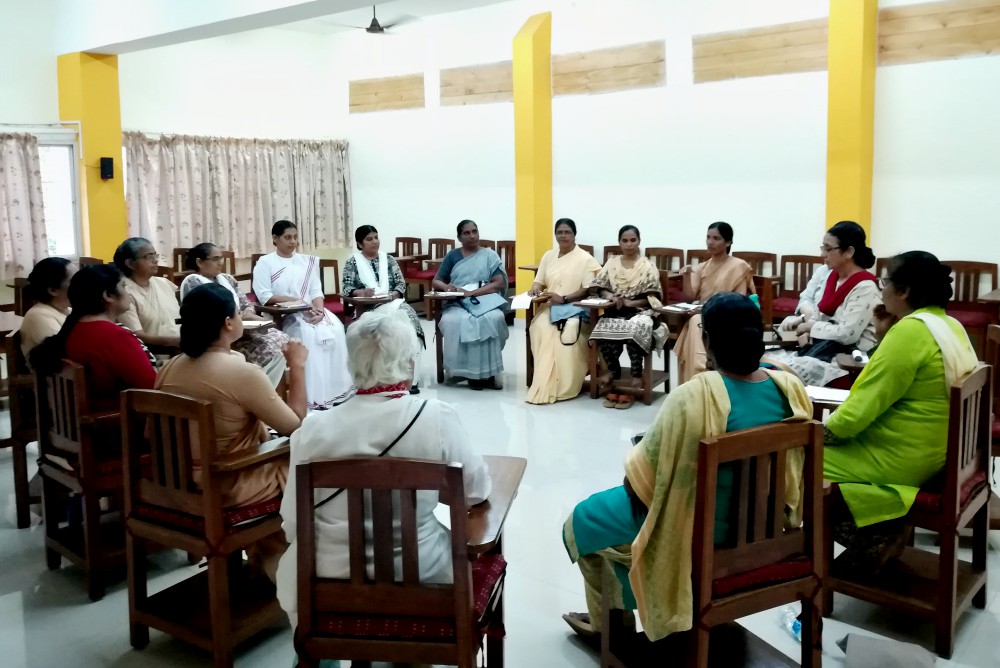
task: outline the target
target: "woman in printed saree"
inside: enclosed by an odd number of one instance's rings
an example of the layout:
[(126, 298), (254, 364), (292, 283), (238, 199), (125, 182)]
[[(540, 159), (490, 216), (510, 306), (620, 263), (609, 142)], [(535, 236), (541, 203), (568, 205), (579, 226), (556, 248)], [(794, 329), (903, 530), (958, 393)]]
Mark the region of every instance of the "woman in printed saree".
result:
[(856, 222), (840, 221), (825, 234), (820, 250), (825, 263), (817, 269), (802, 294), (795, 313), (782, 321), (781, 328), (799, 334), (801, 347), (798, 351), (777, 351), (767, 356), (774, 361), (786, 365), (808, 385), (825, 385), (848, 374), (833, 361), (837, 353), (850, 353), (857, 349), (867, 353), (876, 343), (873, 315), (874, 309), (881, 301), (876, 277), (867, 270), (875, 264), (875, 256), (867, 246), (865, 232)]
[[(256, 314), (254, 306), (240, 290), (234, 277), (221, 271), (223, 258), (218, 248), (210, 243), (201, 243), (188, 250), (185, 259), (185, 267), (193, 272), (182, 281), (180, 288), (181, 303), (196, 286), (212, 283), (222, 286), (231, 295), (243, 321), (262, 321), (268, 318)], [(275, 328), (264, 331), (245, 330), (244, 335), (233, 343), (232, 349), (242, 354), (247, 361), (262, 368), (275, 388), (282, 379), (287, 368), (282, 350), (289, 339), (288, 335)]]
[(570, 219), (562, 218), (555, 223), (555, 235), (558, 247), (546, 252), (542, 258), (529, 295), (547, 297), (547, 302), (538, 305), (529, 331), (534, 364), (534, 375), (527, 399), (531, 404), (547, 404), (574, 398), (579, 395), (587, 371), (588, 341), (593, 324), (586, 322), (586, 310), (571, 306), (572, 302), (583, 298), (587, 293), (590, 284), (601, 268), (594, 258), (576, 245), (576, 223)]
[(253, 274), (254, 291), (261, 304), (272, 305), (289, 302), (304, 302), (312, 307), (308, 310), (289, 314), (282, 320), (282, 329), (290, 337), (301, 340), (309, 351), (306, 367), (306, 392), (310, 409), (325, 409), (345, 401), (353, 395), (355, 389), (348, 371), (344, 327), (337, 317), (325, 309), (320, 279), (319, 258), (295, 253), (298, 246), (298, 234), (296, 226), (287, 220), (279, 220), (272, 227), (272, 239), (276, 251), (259, 258)]
[(944, 468), (946, 459), (950, 387), (978, 364), (976, 354), (962, 325), (944, 313), (952, 294), (951, 269), (929, 253), (913, 250), (891, 259), (887, 278), (883, 280), (882, 298), (887, 310), (901, 319), (891, 327), (852, 387), (849, 397), (830, 417), (826, 425), (823, 477), (838, 484), (843, 503), (835, 504), (830, 520), (835, 540), (847, 548), (837, 565), (852, 571), (874, 574), (902, 550), (908, 533), (900, 519), (908, 513), (920, 487)]
[[(593, 640), (599, 635), (602, 597), (610, 597), (614, 606), (630, 611), (637, 608), (646, 635), (653, 641), (692, 627), (692, 544), (699, 441), (728, 432), (780, 421), (809, 419), (813, 410), (803, 385), (792, 373), (759, 368), (763, 328), (759, 309), (747, 296), (723, 292), (710, 298), (703, 308), (701, 333), (715, 370), (702, 373), (669, 394), (655, 420), (638, 445), (626, 455), (624, 484), (594, 495), (578, 504), (563, 526), (563, 540), (571, 561), (577, 563), (584, 578), (588, 613), (570, 613), (563, 617), (575, 632)], [(733, 497), (735, 469), (720, 469), (716, 492), (715, 543), (730, 543), (735, 537)], [(784, 474), (786, 525), (797, 526), (801, 515), (802, 450), (790, 451)], [(612, 573), (613, 591), (603, 590), (603, 572)]]
[[(420, 343), (415, 363), (413, 384), (410, 389), (410, 394), (419, 394), (419, 351), (426, 348), (425, 335), (421, 324), (414, 309), (403, 301), (406, 293), (406, 284), (401, 270), (395, 258), (381, 251), (378, 231), (373, 225), (363, 225), (355, 231), (357, 251), (345, 263), (342, 279), (342, 293), (349, 296), (360, 297), (368, 297), (388, 295), (394, 299), (388, 308), (397, 308), (405, 313), (409, 318), (415, 334)], [(386, 305), (381, 303), (376, 308)]]
[(129, 300), (129, 308), (118, 320), (133, 332), (145, 345), (178, 347), (179, 343), (179, 326), (177, 322), (180, 317), (176, 286), (166, 278), (157, 276), (159, 256), (150, 241), (140, 237), (133, 237), (124, 241), (114, 253), (114, 263), (125, 277), (124, 281)]
[(507, 303), (504, 297), (508, 283), (502, 260), (494, 250), (479, 246), (479, 234), (477, 224), (470, 220), (463, 220), (457, 226), (459, 246), (445, 256), (432, 283), (434, 290), (463, 293), (465, 297), (444, 303), (439, 325), (442, 335), (444, 366), (453, 381), (467, 379), (470, 389), (502, 389), (497, 377), (503, 372), (502, 351), (509, 334), (505, 318)]
[[(602, 394), (616, 380), (621, 378), (622, 370), (619, 360), (623, 348), (627, 349), (630, 362), (631, 382), (634, 387), (641, 387), (644, 357), (654, 348), (662, 349), (666, 336), (666, 327), (655, 318), (650, 306), (659, 306), (662, 295), (659, 272), (649, 260), (640, 254), (640, 232), (633, 224), (621, 227), (618, 237), (621, 253), (608, 261), (590, 286), (590, 291), (614, 302), (614, 306), (605, 310), (590, 336), (591, 343), (598, 346), (608, 370), (601, 378)], [(605, 407), (629, 408), (634, 400), (631, 396), (608, 393), (604, 403)]]
[[(721, 292), (734, 292), (745, 295), (755, 294), (752, 267), (744, 261), (730, 255), (734, 235), (732, 227), (726, 222), (716, 222), (707, 227), (706, 244), (710, 258), (692, 268), (689, 264), (681, 269), (683, 289), (686, 299), (703, 303), (714, 294)], [(678, 360), (679, 382), (683, 383), (706, 369), (706, 354), (699, 331), (700, 315), (693, 315), (681, 330), (674, 348)]]

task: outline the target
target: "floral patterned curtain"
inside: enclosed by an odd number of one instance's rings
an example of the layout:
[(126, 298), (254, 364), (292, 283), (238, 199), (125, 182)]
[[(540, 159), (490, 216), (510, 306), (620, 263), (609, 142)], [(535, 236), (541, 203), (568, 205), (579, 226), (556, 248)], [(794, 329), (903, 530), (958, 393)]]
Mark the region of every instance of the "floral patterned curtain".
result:
[(37, 138), (30, 134), (0, 134), (0, 235), (2, 243), (2, 261), (0, 265), (0, 280), (26, 276), (37, 261), (48, 256), (48, 246), (45, 227), (42, 184), (39, 161)]
[(242, 257), (271, 250), (270, 227), (276, 220), (287, 219), (297, 223), (303, 250), (347, 246), (353, 228), (347, 143), (343, 141), (266, 140), (164, 135), (154, 139), (136, 131), (123, 134), (126, 149), (128, 218), (130, 234), (149, 238), (163, 255), (175, 247), (190, 247), (207, 240)]

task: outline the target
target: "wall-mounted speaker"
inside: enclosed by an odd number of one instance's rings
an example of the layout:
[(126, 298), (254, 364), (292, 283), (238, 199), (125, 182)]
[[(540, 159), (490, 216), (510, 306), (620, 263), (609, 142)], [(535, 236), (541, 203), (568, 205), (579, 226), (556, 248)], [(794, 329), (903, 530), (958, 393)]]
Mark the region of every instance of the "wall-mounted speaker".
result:
[(114, 162), (112, 157), (100, 157), (100, 178), (104, 180), (114, 179), (114, 168), (113, 166)]

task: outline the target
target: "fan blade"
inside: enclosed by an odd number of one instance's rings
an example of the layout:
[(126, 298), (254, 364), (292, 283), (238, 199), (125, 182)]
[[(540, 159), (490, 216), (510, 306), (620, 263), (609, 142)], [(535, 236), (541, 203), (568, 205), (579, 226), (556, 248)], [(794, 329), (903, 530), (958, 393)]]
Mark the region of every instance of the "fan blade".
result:
[(407, 16), (402, 16), (393, 21), (389, 23), (382, 24), (383, 29), (389, 29), (397, 26), (416, 21), (417, 17), (413, 16), (405, 15)]

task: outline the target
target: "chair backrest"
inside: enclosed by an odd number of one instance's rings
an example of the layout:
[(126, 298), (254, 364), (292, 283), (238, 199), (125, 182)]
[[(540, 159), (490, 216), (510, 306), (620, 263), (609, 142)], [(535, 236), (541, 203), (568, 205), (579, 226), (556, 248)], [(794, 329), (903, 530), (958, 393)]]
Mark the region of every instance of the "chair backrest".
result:
[(1000, 325), (989, 325), (987, 329), (985, 362), (993, 367), (993, 385), (992, 389), (993, 395), (993, 412), (997, 419), (1000, 419), (1000, 372), (996, 371), (1000, 368)]
[(19, 331), (14, 331), (5, 337), (5, 348), (10, 416), (10, 430), (13, 437), (17, 438), (26, 430), (32, 433), (28, 441), (37, 439), (33, 432), (36, 428), (36, 408), (34, 394), (34, 379), (21, 348), (22, 339)]
[(744, 260), (753, 267), (754, 273), (761, 276), (771, 276), (776, 275), (778, 264), (778, 257), (776, 253), (740, 251), (731, 253), (735, 257)]
[(160, 265), (157, 269), (157, 276), (166, 278), (172, 282), (174, 281), (175, 275), (176, 272), (172, 266), (168, 266)]
[(220, 249), (220, 255), (223, 259), (223, 272), (235, 277), (237, 272), (236, 267), (236, 259), (235, 252), (230, 250), (224, 250)]
[(516, 246), (515, 241), (511, 240), (497, 242), (496, 250), (503, 262), (509, 281), (513, 281), (516, 274)]
[(482, 247), (491, 249), (496, 251), (496, 242), (492, 240), (488, 240), (480, 239), (479, 244)]
[(998, 265), (994, 263), (966, 261), (946, 261), (942, 263), (948, 265), (952, 268), (954, 279), (954, 293), (953, 300), (957, 302), (976, 303), (981, 293), (981, 284), (983, 277), (987, 277), (991, 283), (987, 291), (998, 289)]
[(102, 259), (91, 257), (83, 256), (78, 257), (78, 266), (81, 267), (99, 265), (105, 263)]
[(64, 456), (67, 452), (79, 456), (81, 476), (95, 472), (92, 449), (84, 446), (83, 419), (90, 414), (85, 378), (85, 371), (83, 367), (69, 360), (63, 360), (59, 371), (51, 375), (35, 373), (35, 392), (40, 455), (44, 458), (48, 455)]
[(671, 274), (669, 270), (659, 269), (662, 298), (662, 304), (667, 305), (675, 302), (671, 298), (671, 290), (682, 289), (682, 275), (675, 273)]
[(620, 245), (608, 245), (604, 246), (603, 251), (603, 257), (602, 264), (606, 264), (607, 262), (612, 256), (621, 255)]
[(578, 244), (579, 247), (592, 256), (594, 255), (594, 248), (592, 245)]
[(994, 367), (981, 363), (973, 371), (957, 381), (950, 389), (950, 408), (945, 476), (941, 510), (945, 517), (955, 517), (960, 509), (962, 487), (978, 472), (989, 473), (992, 412), (992, 377)]
[(875, 269), (874, 272), (877, 278), (884, 278), (888, 276), (888, 265), (892, 258), (890, 257), (881, 257), (876, 259)]
[[(454, 249), (455, 245), (455, 240), (446, 238), (430, 238), (428, 241), (428, 252), (431, 259), (441, 259), (450, 251)], [(420, 254), (419, 250), (416, 254)]]
[[(467, 549), (465, 496), (461, 465), (384, 457), (353, 457), (300, 464), (296, 467), (298, 614), (297, 643), (308, 643), (309, 636), (318, 631), (318, 618), (325, 614), (410, 616), (424, 618), (445, 618), (455, 622), (457, 645), (471, 649), (473, 638), (471, 572)], [(418, 490), (437, 490), (439, 502), (450, 506), (453, 584), (421, 584), (420, 577), (416, 508)], [(315, 490), (346, 490), (330, 504), (347, 504), (350, 574), (348, 579), (320, 578), (316, 571)], [(368, 542), (374, 557), (374, 578), (368, 578), (367, 558)], [(401, 552), (401, 579), (397, 579), (394, 555), (397, 549)], [(372, 524), (371, 541), (366, 534), (366, 517)], [(393, 527), (398, 516), (399, 532)]]
[(783, 280), (783, 287), (782, 292), (783, 296), (795, 296), (804, 291), (817, 266), (823, 264), (823, 258), (819, 256), (807, 255), (784, 255), (781, 259), (781, 273)]
[(36, 302), (27, 289), (27, 278), (23, 277), (15, 277), (12, 284), (14, 291), (14, 307), (13, 312), (17, 315), (23, 317), (25, 314)]
[[(319, 259), (320, 269), (319, 271), (320, 275), (321, 289), (324, 295), (328, 297), (338, 294), (340, 285), (339, 270), (339, 264), (337, 260), (333, 259)], [(328, 283), (325, 278), (327, 268), (332, 270), (332, 283)], [(332, 286), (328, 292), (327, 285)]]
[(253, 293), (253, 274), (255, 267), (258, 262), (265, 254), (261, 253), (255, 253), (251, 255), (251, 268), (250, 272), (251, 276), (250, 281), (250, 292)]
[[(154, 390), (126, 390), (122, 394), (123, 467), (129, 508), (146, 503), (206, 518), (207, 523), (215, 513), (206, 513), (206, 508), (219, 508), (220, 534), (222, 501), (220, 487), (209, 484), (202, 493), (194, 473), (195, 462), (199, 465), (205, 478), (214, 461), (215, 428), (211, 402)], [(148, 466), (141, 465), (140, 456), (148, 454)], [(213, 444), (203, 449), (199, 444)]]
[(644, 255), (660, 270), (677, 271), (684, 265), (684, 251), (681, 249), (665, 247), (649, 247), (644, 249)]
[(686, 263), (693, 266), (698, 264), (699, 262), (703, 262), (708, 260), (710, 256), (708, 249), (691, 249), (686, 251), (685, 258), (686, 256)]
[(396, 237), (396, 248), (395, 255), (399, 257), (423, 254), (423, 244), (422, 239), (415, 237)]
[(184, 247), (176, 247), (172, 249), (172, 263), (171, 265), (175, 272), (179, 272), (184, 271), (185, 267), (186, 255), (189, 249)]
[[(800, 555), (812, 560), (814, 573), (822, 573), (823, 548), (823, 427), (819, 422), (811, 420), (772, 424), (739, 431), (704, 440), (699, 444), (698, 477), (695, 507), (693, 565), (696, 602), (711, 600), (713, 581), (722, 577), (752, 570)], [(714, 542), (717, 479), (721, 465), (734, 466), (732, 505), (735, 510), (734, 541), (717, 546)], [(785, 529), (785, 470), (791, 450), (804, 449), (802, 529)]]
[(773, 320), (773, 305), (779, 286), (773, 277), (769, 275), (762, 276), (754, 274), (753, 279), (756, 293), (758, 297), (765, 332), (770, 331)]

